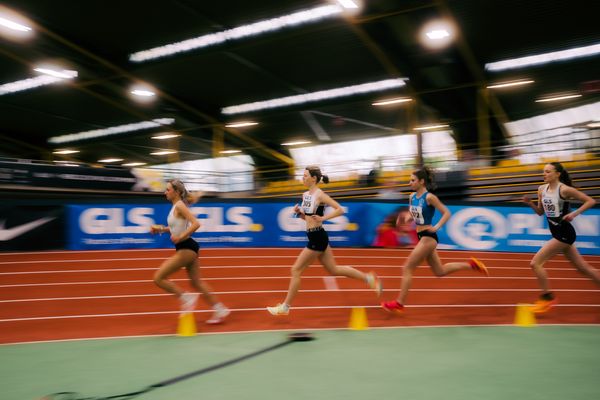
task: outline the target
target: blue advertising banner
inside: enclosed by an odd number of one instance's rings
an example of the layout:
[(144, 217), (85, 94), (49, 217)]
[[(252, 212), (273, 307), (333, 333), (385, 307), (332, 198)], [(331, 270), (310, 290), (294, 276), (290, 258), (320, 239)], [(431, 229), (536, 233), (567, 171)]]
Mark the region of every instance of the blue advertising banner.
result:
[[(293, 206), (287, 203), (224, 204), (217, 203), (203, 203), (189, 208), (196, 215), (202, 227), (192, 236), (201, 246), (210, 247), (238, 246), (243, 247), (300, 247), (306, 245), (305, 222), (301, 219), (294, 217)], [(168, 214), (171, 208), (171, 204), (157, 205), (106, 204), (102, 205), (68, 205), (68, 249), (162, 248), (173, 247), (169, 235), (151, 235), (149, 231), (151, 224), (166, 224)], [(358, 204), (346, 209), (346, 214), (325, 223), (332, 244), (340, 246), (361, 246), (363, 241), (360, 225), (355, 222), (365, 205)]]
[[(193, 236), (203, 247), (302, 247), (306, 244), (305, 221), (294, 217), (292, 203), (202, 203), (189, 207), (201, 222), (201, 227)], [(524, 207), (500, 207), (448, 206), (453, 215), (446, 225), (438, 232), (441, 249), (524, 252), (535, 252), (551, 237), (545, 219)], [(115, 204), (91, 205), (68, 205), (67, 218), (67, 248), (72, 249), (166, 248), (173, 246), (168, 235), (150, 235), (149, 230), (152, 224), (165, 224), (171, 204), (149, 205)], [(325, 223), (332, 245), (340, 247), (353, 246), (394, 246), (414, 244), (414, 239), (407, 230), (408, 224), (402, 228), (394, 226), (397, 214), (406, 211), (406, 204), (364, 203), (345, 203), (346, 214)], [(578, 236), (576, 245), (582, 254), (600, 254), (600, 209), (592, 209), (577, 217), (573, 222)], [(441, 216), (436, 212), (435, 221)]]

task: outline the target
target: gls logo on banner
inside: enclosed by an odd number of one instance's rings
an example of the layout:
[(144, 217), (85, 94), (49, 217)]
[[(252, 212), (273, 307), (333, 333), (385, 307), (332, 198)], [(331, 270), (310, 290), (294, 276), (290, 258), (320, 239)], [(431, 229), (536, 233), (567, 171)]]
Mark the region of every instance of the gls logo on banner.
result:
[[(128, 210), (124, 208), (87, 208), (80, 214), (79, 223), (82, 232), (88, 234), (146, 234), (153, 223), (166, 223), (166, 221), (154, 221), (155, 208), (147, 207), (135, 207)], [(201, 225), (199, 232), (245, 232), (261, 230), (262, 226), (254, 224), (252, 218), (248, 215), (252, 213), (252, 207), (230, 207), (225, 211), (223, 207), (190, 207), (191, 212), (196, 214)]]

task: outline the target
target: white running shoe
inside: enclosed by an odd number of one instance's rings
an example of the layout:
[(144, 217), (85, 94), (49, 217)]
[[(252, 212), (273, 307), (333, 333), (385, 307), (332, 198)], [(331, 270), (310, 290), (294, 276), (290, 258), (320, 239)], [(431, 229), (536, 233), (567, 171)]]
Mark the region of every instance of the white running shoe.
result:
[(182, 294), (180, 298), (181, 306), (181, 311), (184, 312), (191, 312), (194, 310), (197, 303), (199, 297), (199, 293), (191, 293), (187, 292)]
[(370, 273), (366, 274), (367, 279), (367, 283), (371, 289), (375, 290), (376, 293), (378, 297), (380, 297), (382, 293), (383, 289), (382, 282), (374, 272), (368, 272)]
[(289, 313), (289, 306), (286, 305), (282, 303), (280, 303), (273, 307), (266, 307), (269, 313), (276, 316), (284, 315), (288, 315)]
[(223, 306), (222, 307), (215, 309), (215, 310), (211, 318), (206, 321), (207, 324), (221, 324), (230, 313), (231, 312), (227, 307)]

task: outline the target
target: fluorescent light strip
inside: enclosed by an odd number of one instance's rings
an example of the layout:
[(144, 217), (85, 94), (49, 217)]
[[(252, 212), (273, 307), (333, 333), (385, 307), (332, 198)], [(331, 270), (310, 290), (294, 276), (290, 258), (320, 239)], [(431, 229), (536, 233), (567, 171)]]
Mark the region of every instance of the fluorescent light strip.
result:
[(532, 80), (522, 80), (520, 81), (516, 81), (500, 83), (495, 84), (487, 86), (488, 89), (503, 88), (507, 87), (516, 86), (533, 83), (535, 82)]
[(52, 137), (48, 139), (49, 143), (59, 144), (64, 143), (90, 139), (112, 135), (127, 132), (152, 128), (171, 124), (175, 122), (175, 120), (171, 118), (162, 118), (160, 119), (155, 119), (151, 121), (147, 121), (117, 126), (113, 127), (82, 132), (58, 136)]
[(397, 98), (395, 99), (384, 100), (372, 103), (373, 106), (382, 106), (386, 105), (402, 103), (407, 102), (413, 101), (412, 100), (411, 98)]
[(552, 97), (544, 98), (535, 100), (535, 102), (546, 102), (562, 100), (568, 99), (581, 97), (583, 95), (579, 94), (575, 94), (571, 95), (567, 95)]
[(432, 130), (441, 128), (445, 128), (449, 126), (450, 125), (444, 124), (438, 124), (436, 125), (432, 125), (417, 127), (413, 129), (420, 131), (423, 130)]
[(351, 0), (337, 0), (338, 3), (345, 8), (350, 9), (357, 9), (358, 7), (358, 5)]
[(256, 111), (260, 110), (319, 101), (328, 99), (348, 96), (358, 94), (380, 91), (405, 86), (404, 78), (397, 78), (338, 88), (320, 91), (274, 99), (243, 104), (226, 107), (221, 110), (223, 114), (229, 115)]
[(33, 30), (30, 27), (16, 23), (16, 22), (0, 17), (0, 25), (8, 28), (14, 30), (18, 31), (27, 32)]
[(593, 45), (552, 52), (506, 60), (499, 61), (485, 64), (485, 69), (494, 72), (525, 67), (530, 66), (543, 64), (560, 61), (568, 60), (595, 55), (600, 53), (600, 44), (595, 44)]
[(131, 62), (142, 62), (179, 53), (186, 52), (205, 47), (216, 45), (229, 41), (239, 39), (264, 33), (276, 31), (287, 27), (291, 27), (306, 23), (313, 22), (342, 13), (343, 9), (337, 5), (327, 5), (294, 13), (271, 19), (265, 20), (223, 31), (209, 34), (186, 40), (137, 52), (130, 55), (129, 58)]
[(312, 142), (308, 141), (294, 141), (290, 142), (283, 143), (280, 145), (286, 146), (290, 146), (306, 144), (310, 144)]
[(51, 76), (62, 79), (72, 79), (78, 76), (78, 72), (77, 71), (69, 70), (57, 70), (50, 68), (38, 67), (40, 68), (35, 68), (34, 71), (42, 73)]
[(63, 79), (46, 75), (19, 81), (17, 81), (1, 85), (0, 86), (0, 95), (8, 94), (31, 89), (38, 87), (47, 85), (55, 83), (63, 80)]
[(174, 150), (162, 150), (160, 151), (152, 152), (149, 154), (154, 155), (165, 155), (174, 154), (178, 152)]
[(147, 90), (135, 89), (137, 90), (132, 90), (130, 93), (137, 96), (146, 97), (151, 97), (155, 96), (155, 93), (151, 91)]
[(122, 166), (129, 167), (133, 167), (145, 165), (147, 164), (143, 162), (132, 162), (128, 163), (122, 164)]
[(104, 159), (98, 160), (98, 162), (105, 163), (110, 163), (123, 161), (123, 159), (119, 158), (108, 158)]
[(63, 149), (64, 150), (59, 150), (53, 151), (53, 154), (59, 154), (63, 155), (70, 154), (78, 153), (81, 151), (77, 150)]
[(241, 153), (241, 150), (224, 150), (219, 152), (221, 154), (232, 154)]
[(242, 127), (258, 125), (258, 123), (256, 122), (247, 121), (245, 122), (241, 122), (226, 124), (225, 127), (233, 128), (238, 127)]
[(162, 134), (150, 137), (153, 139), (162, 140), (178, 137), (182, 135), (169, 133), (167, 134)]

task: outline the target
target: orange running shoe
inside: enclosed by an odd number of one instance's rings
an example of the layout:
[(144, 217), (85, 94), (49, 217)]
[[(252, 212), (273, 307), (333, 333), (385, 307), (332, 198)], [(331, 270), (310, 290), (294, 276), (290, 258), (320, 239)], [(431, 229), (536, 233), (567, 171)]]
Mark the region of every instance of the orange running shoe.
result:
[(402, 313), (404, 312), (404, 306), (401, 304), (396, 300), (392, 300), (392, 301), (383, 302), (381, 303), (381, 307), (385, 310), (389, 312)]
[(557, 299), (553, 297), (549, 299), (549, 296), (546, 296), (542, 295), (534, 304), (531, 310), (535, 314), (542, 314), (547, 312), (551, 310), (558, 302)]
[(484, 263), (477, 259), (473, 257), (469, 259), (469, 264), (471, 265), (472, 269), (486, 276), (489, 276), (489, 272), (487, 268)]

